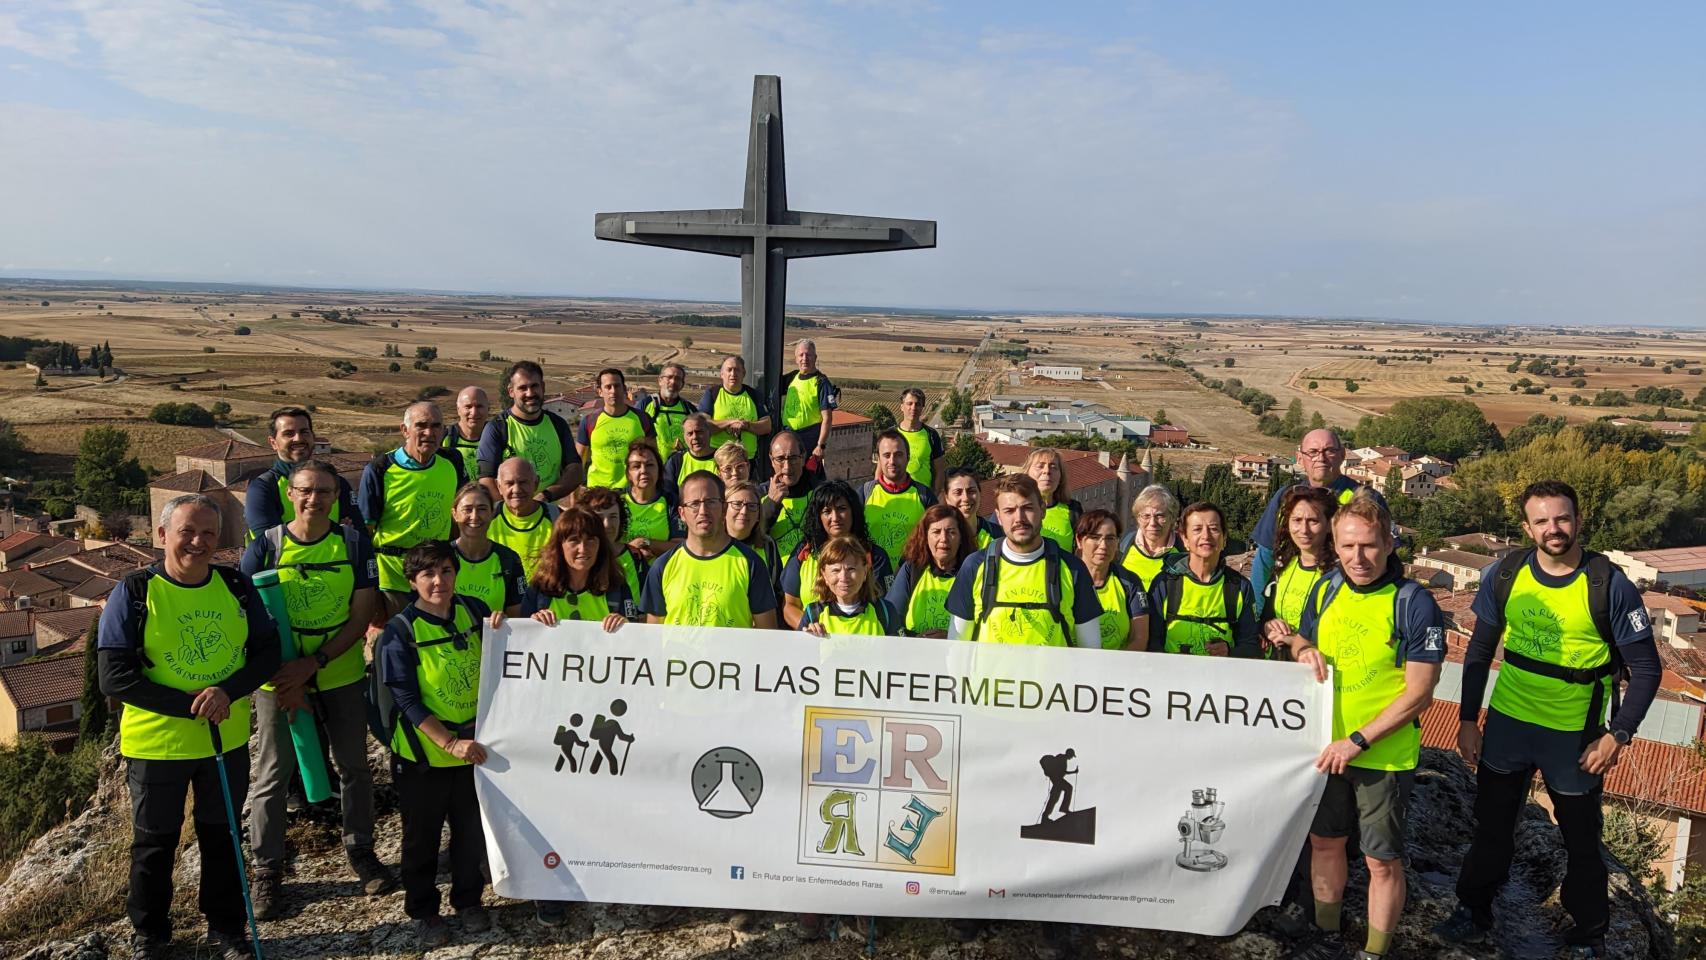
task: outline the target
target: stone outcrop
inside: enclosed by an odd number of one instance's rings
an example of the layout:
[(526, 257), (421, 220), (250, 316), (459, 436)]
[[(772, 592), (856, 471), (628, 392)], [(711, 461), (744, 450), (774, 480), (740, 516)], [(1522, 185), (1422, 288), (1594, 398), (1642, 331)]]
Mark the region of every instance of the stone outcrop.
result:
[[(1556, 831), (1541, 808), (1530, 806), (1518, 829), (1516, 864), (1499, 902), (1493, 949), (1451, 950), (1433, 940), (1426, 931), (1452, 908), (1452, 881), (1467, 845), (1472, 817), (1473, 776), (1452, 754), (1426, 750), (1410, 814), (1410, 899), (1395, 951), (1402, 958), (1545, 960), (1562, 950), (1556, 931), (1565, 921), (1556, 896), (1565, 856)], [(790, 916), (764, 914), (746, 933), (728, 930), (725, 912), (606, 904), (573, 907), (567, 927), (549, 931), (536, 924), (530, 904), (487, 898), (494, 906), (495, 929), (478, 937), (459, 937), (431, 957), (527, 957), (674, 958), (730, 955), (808, 957), (858, 957), (864, 944), (864, 932), (846, 928), (838, 941), (801, 942)], [(129, 825), (121, 767), (113, 763), (90, 810), (34, 843), (0, 887), (0, 930), (30, 929), (13, 911), (25, 908), (52, 917), (53, 899), (103, 891), (102, 920), (0, 944), (0, 954), (35, 960), (92, 960), (127, 956), (121, 874)], [(364, 898), (344, 863), (334, 818), (312, 811), (296, 818), (290, 831), (295, 863), (286, 884), (287, 908), (284, 918), (261, 925), (268, 958), (418, 957), (413, 930), (402, 911), (401, 893)], [(961, 944), (945, 920), (883, 919), (878, 922), (877, 956), (929, 960), (1086, 956), (1258, 960), (1285, 957), (1293, 946), (1259, 915), (1243, 933), (1225, 939), (1159, 932), (1018, 922), (989, 923), (973, 941)], [(1614, 960), (1670, 960), (1674, 955), (1670, 933), (1648, 897), (1625, 871), (1612, 864), (1612, 927), (1607, 955)], [(179, 939), (188, 943), (201, 934), (193, 903), (195, 871), (192, 843), (178, 873)], [(400, 832), (387, 786), (381, 789), (379, 854), (395, 865)], [(1364, 872), (1354, 868), (1345, 916), (1362, 917)]]

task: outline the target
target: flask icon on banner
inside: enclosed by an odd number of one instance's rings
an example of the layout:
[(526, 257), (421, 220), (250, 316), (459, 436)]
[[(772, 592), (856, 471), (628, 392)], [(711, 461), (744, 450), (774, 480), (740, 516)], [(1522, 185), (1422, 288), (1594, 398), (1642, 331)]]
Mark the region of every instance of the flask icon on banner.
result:
[(691, 784), (699, 810), (721, 819), (733, 819), (752, 813), (762, 793), (763, 781), (761, 770), (753, 759), (743, 751), (732, 747), (719, 747), (704, 753), (694, 765)]
[(1192, 803), (1190, 809), (1178, 820), (1177, 831), (1184, 849), (1176, 857), (1177, 866), (1197, 872), (1209, 872), (1223, 869), (1228, 863), (1227, 855), (1212, 848), (1222, 837), (1226, 826), (1223, 817), (1224, 803), (1219, 801), (1217, 788), (1192, 789)]

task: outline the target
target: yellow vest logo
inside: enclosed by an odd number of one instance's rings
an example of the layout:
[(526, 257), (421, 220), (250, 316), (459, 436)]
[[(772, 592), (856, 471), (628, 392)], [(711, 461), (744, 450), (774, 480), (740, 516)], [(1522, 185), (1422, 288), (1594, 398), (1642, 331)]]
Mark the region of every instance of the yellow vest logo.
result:
[(1505, 637), (1505, 643), (1518, 652), (1536, 659), (1557, 663), (1563, 644), (1564, 625), (1562, 619), (1550, 610), (1537, 604), (1523, 604), (1515, 613)]

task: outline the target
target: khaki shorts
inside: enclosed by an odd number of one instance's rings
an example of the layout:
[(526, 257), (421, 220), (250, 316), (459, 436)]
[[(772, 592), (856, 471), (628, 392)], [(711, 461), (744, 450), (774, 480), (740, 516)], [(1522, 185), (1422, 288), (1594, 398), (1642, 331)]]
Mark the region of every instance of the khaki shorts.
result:
[(1387, 771), (1348, 766), (1343, 774), (1329, 775), (1326, 787), (1310, 829), (1311, 834), (1325, 838), (1347, 838), (1354, 824), (1359, 830), (1361, 847), (1366, 857), (1379, 860), (1402, 860), (1405, 852), (1406, 818), (1408, 799), (1414, 783), (1414, 770)]

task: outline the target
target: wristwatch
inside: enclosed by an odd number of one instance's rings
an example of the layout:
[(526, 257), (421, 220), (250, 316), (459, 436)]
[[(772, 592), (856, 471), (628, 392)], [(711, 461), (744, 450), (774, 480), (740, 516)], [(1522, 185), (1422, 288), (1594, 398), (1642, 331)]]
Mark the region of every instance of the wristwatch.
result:
[(1366, 751), (1369, 747), (1369, 743), (1360, 731), (1354, 731), (1348, 735), (1347, 739), (1360, 749)]
[(329, 658), (321, 651), (316, 651), (312, 655), (319, 668), (325, 668), (330, 662)]
[(1610, 732), (1619, 746), (1628, 746), (1632, 738), (1631, 734), (1624, 730), (1611, 730)]

